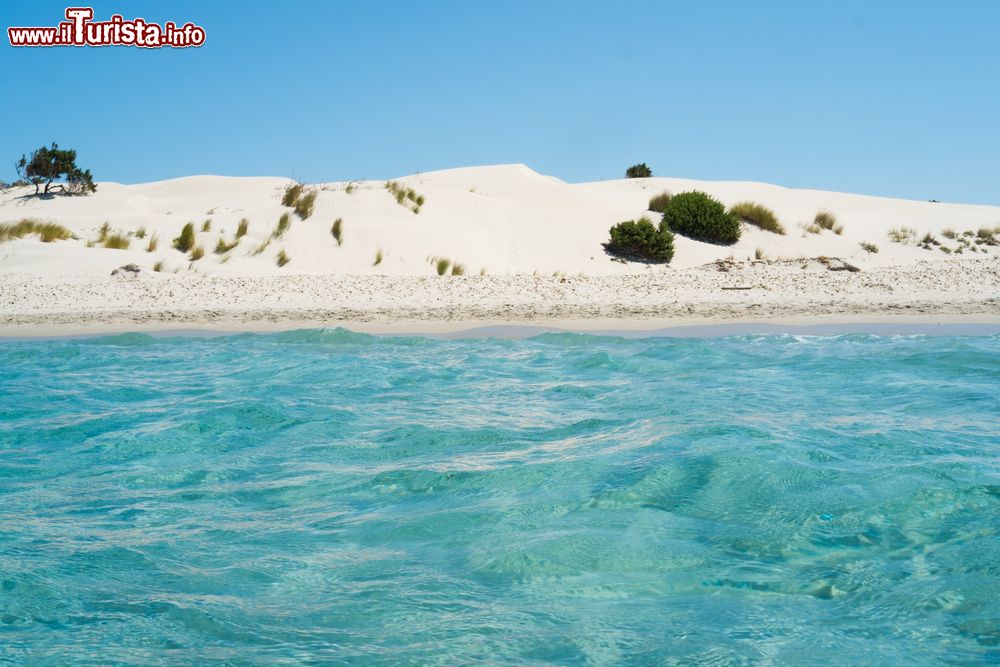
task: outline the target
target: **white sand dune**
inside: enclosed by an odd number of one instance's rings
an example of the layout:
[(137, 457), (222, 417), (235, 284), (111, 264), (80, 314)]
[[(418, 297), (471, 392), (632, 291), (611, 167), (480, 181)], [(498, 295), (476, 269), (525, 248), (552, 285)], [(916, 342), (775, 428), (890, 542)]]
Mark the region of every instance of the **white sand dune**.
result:
[[(576, 298), (576, 307), (560, 314), (572, 318), (657, 315), (680, 317), (686, 312), (720, 314), (700, 307), (724, 302), (738, 319), (776, 310), (739, 310), (761, 294), (753, 291), (719, 302), (717, 292), (740, 276), (763, 291), (782, 313), (873, 312), (863, 303), (883, 303), (887, 287), (895, 306), (920, 299), (919, 313), (960, 300), (962, 313), (997, 314), (996, 297), (1000, 291), (1000, 246), (973, 244), (960, 255), (889, 240), (889, 230), (903, 226), (934, 235), (948, 247), (959, 248), (958, 242), (942, 238), (943, 230), (965, 231), (1000, 226), (1000, 207), (923, 202), (781, 187), (753, 182), (717, 182), (656, 178), (570, 184), (517, 164), (447, 170), (401, 177), (398, 182), (426, 198), (418, 215), (398, 203), (381, 181), (319, 184), (314, 214), (302, 221), (279, 201), (289, 179), (197, 176), (137, 185), (101, 183), (94, 196), (31, 198), (24, 187), (0, 192), (0, 223), (32, 218), (61, 223), (79, 238), (46, 244), (32, 236), (0, 244), (0, 326), (44, 325), (35, 315), (48, 312), (54, 322), (72, 322), (72, 312), (114, 312), (128, 320), (128, 308), (137, 309), (135, 322), (149, 322), (156, 310), (170, 308), (174, 322), (188, 308), (194, 321), (205, 320), (205, 311), (232, 309), (234, 318), (260, 318), (256, 294), (280, 295), (269, 307), (313, 312), (306, 320), (338, 319), (337, 312), (378, 312), (382, 319), (392, 319), (393, 299), (377, 292), (410, 284), (386, 279), (422, 277), (399, 307), (418, 319), (421, 308), (447, 318), (531, 319), (522, 306)], [(736, 246), (717, 246), (677, 237), (675, 258), (669, 266), (616, 262), (601, 248), (613, 223), (646, 215), (649, 198), (663, 191), (704, 190), (728, 205), (749, 199), (773, 209), (789, 233), (778, 235), (747, 226)], [(205, 257), (194, 262), (170, 245), (185, 223), (193, 222), (198, 230), (210, 218), (211, 231), (196, 234)], [(145, 228), (146, 239), (133, 238), (127, 251), (90, 246), (104, 223), (129, 234)], [(803, 229), (820, 209), (833, 212), (844, 232), (812, 234)], [(798, 259), (836, 256), (862, 269), (860, 273), (835, 277), (821, 264)], [(222, 256), (212, 253), (220, 237), (231, 242), (240, 219), (249, 219), (249, 232), (233, 250)], [(706, 276), (705, 264), (728, 257), (747, 264), (737, 273)], [(437, 276), (432, 257), (445, 257), (464, 266), (466, 276)], [(252, 251), (270, 238), (282, 213), (291, 213), (291, 229), (257, 255)], [(112, 270), (132, 262), (144, 269), (138, 277), (109, 276)], [(323, 296), (320, 284), (352, 293), (355, 301)], [(334, 219), (343, 218), (344, 242), (339, 247), (330, 231)], [(837, 289), (850, 294), (851, 309), (835, 307)], [(749, 264), (758, 248), (771, 264)], [(156, 252), (144, 250), (153, 234), (160, 240)], [(275, 260), (281, 250), (292, 260), (282, 268)], [(861, 241), (878, 245), (877, 255), (862, 250)], [(292, 281), (294, 276), (314, 276), (319, 282)], [(614, 278), (650, 276), (650, 283)], [(164, 272), (151, 272), (156, 262), (163, 262)], [(458, 294), (478, 294), (473, 303)], [(587, 302), (607, 306), (588, 311)], [(577, 287), (568, 294), (565, 279)], [(380, 249), (384, 261), (373, 265)]]
[[(0, 199), (0, 223), (31, 217), (60, 222), (81, 238), (44, 245), (31, 237), (0, 246), (0, 271), (52, 275), (106, 274), (119, 265), (132, 262), (148, 269), (161, 259), (169, 270), (227, 275), (310, 274), (435, 275), (428, 257), (441, 256), (462, 263), (469, 274), (553, 273), (598, 275), (670, 270), (612, 261), (601, 249), (612, 223), (645, 215), (649, 198), (660, 191), (703, 190), (728, 205), (748, 199), (772, 208), (789, 232), (784, 237), (747, 226), (738, 245), (723, 247), (678, 238), (673, 268), (693, 267), (722, 257), (751, 258), (758, 247), (769, 257), (837, 256), (862, 266), (892, 265), (946, 257), (943, 253), (888, 241), (887, 233), (892, 227), (910, 226), (920, 234), (1000, 225), (1000, 207), (921, 202), (788, 188), (749, 182), (713, 182), (660, 178), (570, 184), (538, 174), (522, 164), (445, 170), (397, 179), (427, 199), (418, 215), (397, 203), (381, 181), (363, 182), (349, 195), (345, 183), (321, 184), (313, 215), (304, 221), (292, 214), (292, 229), (256, 257), (250, 252), (271, 235), (281, 214), (291, 210), (280, 205), (281, 192), (289, 179), (200, 176), (129, 186), (102, 182), (96, 194), (86, 197), (24, 198), (25, 189), (6, 191)], [(133, 232), (143, 228), (160, 239), (158, 251), (147, 254), (144, 240), (134, 239), (129, 251), (85, 247), (105, 221), (114, 229)], [(207, 255), (193, 264), (170, 244), (189, 220), (199, 229), (206, 219), (212, 219), (212, 230), (196, 236)], [(844, 233), (806, 234), (798, 225), (809, 223), (820, 208), (834, 212)], [(212, 252), (219, 238), (231, 240), (241, 217), (250, 220), (249, 233), (225, 262)], [(329, 230), (335, 218), (344, 219), (344, 244), (338, 247)], [(858, 245), (863, 241), (877, 244), (880, 253), (871, 256)], [(283, 249), (292, 262), (279, 269), (274, 258)], [(383, 250), (384, 262), (373, 267), (377, 250)]]

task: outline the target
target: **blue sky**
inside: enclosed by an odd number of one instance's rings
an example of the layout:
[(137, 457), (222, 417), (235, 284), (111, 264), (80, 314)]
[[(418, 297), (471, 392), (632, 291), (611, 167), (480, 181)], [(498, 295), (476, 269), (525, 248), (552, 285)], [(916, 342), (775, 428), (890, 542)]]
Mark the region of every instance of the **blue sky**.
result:
[[(309, 181), (384, 178), (449, 167), (516, 162), (572, 182), (620, 178), (628, 165), (644, 160), (657, 175), (722, 180), (745, 180), (910, 198), (1000, 204), (1000, 50), (996, 46), (1000, 4), (995, 0), (860, 2), (743, 1), (629, 2), (486, 0), (311, 2), (92, 2), (98, 20), (117, 13), (158, 23), (191, 21), (207, 28), (207, 43), (199, 49), (76, 48), (12, 49), (4, 36), (0, 56), (6, 95), (0, 111), (0, 178), (11, 181), (19, 155), (50, 141), (79, 150), (79, 163), (99, 179), (130, 183), (195, 174), (292, 176)], [(4, 2), (3, 29), (12, 25), (54, 25), (62, 18), (65, 2)]]

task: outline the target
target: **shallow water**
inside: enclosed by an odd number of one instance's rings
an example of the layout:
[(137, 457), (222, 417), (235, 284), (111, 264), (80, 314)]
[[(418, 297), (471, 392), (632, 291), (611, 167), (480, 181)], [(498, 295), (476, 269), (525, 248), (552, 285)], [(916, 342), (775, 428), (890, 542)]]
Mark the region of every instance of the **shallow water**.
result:
[(0, 659), (35, 664), (481, 663), (804, 664), (981, 664), (1000, 660), (1000, 337), (749, 336), (718, 339), (635, 339), (557, 333), (518, 341), (382, 338), (331, 330), (201, 339), (125, 335), (99, 339), (3, 343), (0, 351)]

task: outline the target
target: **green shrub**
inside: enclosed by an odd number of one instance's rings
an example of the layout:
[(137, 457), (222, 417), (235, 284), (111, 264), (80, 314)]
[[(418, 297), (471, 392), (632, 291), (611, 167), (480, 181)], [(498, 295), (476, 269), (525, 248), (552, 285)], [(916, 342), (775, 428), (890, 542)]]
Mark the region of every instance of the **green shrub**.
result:
[(282, 248), (276, 257), (276, 262), (278, 267), (282, 267), (291, 261), (289, 256), (285, 252)]
[(651, 198), (648, 205), (648, 210), (660, 213), (662, 214), (671, 200), (672, 195), (669, 191), (665, 191)]
[(626, 169), (626, 179), (639, 178), (647, 178), (652, 176), (652, 170), (644, 163), (639, 163)]
[(242, 218), (239, 223), (237, 231), (235, 237), (237, 240), (245, 236), (248, 232), (248, 228), (249, 222), (247, 218)]
[(637, 221), (630, 220), (618, 223), (610, 228), (610, 240), (605, 246), (606, 250), (611, 254), (621, 257), (641, 261), (669, 263), (674, 255), (674, 237), (663, 222), (658, 228), (647, 218), (642, 218)]
[(435, 258), (434, 260), (436, 271), (438, 276), (444, 275), (448, 270), (451, 264), (450, 260), (446, 258)]
[(181, 234), (173, 240), (173, 247), (182, 252), (188, 252), (194, 247), (195, 239), (195, 234), (194, 227), (192, 222), (188, 222), (182, 229)]
[(771, 210), (764, 206), (750, 201), (735, 204), (729, 211), (730, 215), (741, 221), (767, 231), (782, 235), (785, 235), (785, 229)]
[(817, 213), (814, 218), (814, 224), (823, 229), (829, 230), (833, 230), (836, 223), (836, 218), (833, 213), (824, 210)]
[(861, 242), (859, 246), (869, 254), (874, 254), (879, 252), (877, 245), (867, 242)]
[(303, 221), (312, 215), (314, 209), (317, 193), (315, 190), (311, 190), (300, 197), (295, 205), (295, 212)]
[(343, 241), (343, 222), (342, 218), (337, 218), (334, 222), (331, 229), (331, 232), (336, 241), (339, 247), (341, 246)]
[(727, 212), (724, 206), (706, 193), (695, 191), (678, 194), (674, 196), (663, 215), (663, 222), (669, 230), (692, 239), (719, 245), (733, 245), (739, 240), (741, 231), (739, 222)]
[(298, 201), (301, 194), (304, 188), (304, 185), (300, 183), (292, 183), (285, 187), (281, 202), (283, 206), (294, 207)]
[(142, 239), (146, 237), (147, 231), (145, 227), (141, 227), (135, 232), (135, 236), (140, 239)]

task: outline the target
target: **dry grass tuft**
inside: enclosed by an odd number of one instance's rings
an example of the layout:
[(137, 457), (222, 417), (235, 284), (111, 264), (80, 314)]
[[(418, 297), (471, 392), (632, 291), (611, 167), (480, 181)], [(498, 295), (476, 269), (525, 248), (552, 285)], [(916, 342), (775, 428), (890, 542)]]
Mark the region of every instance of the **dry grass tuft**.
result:
[(730, 208), (730, 215), (743, 222), (773, 233), (784, 235), (786, 230), (771, 210), (764, 206), (754, 202), (746, 201), (737, 204)]

